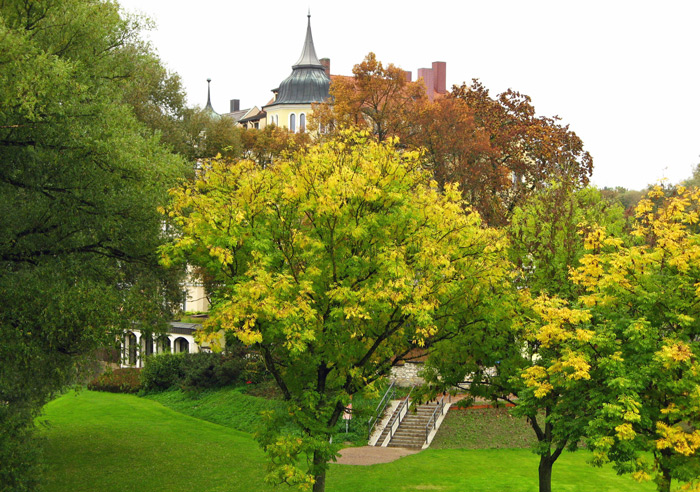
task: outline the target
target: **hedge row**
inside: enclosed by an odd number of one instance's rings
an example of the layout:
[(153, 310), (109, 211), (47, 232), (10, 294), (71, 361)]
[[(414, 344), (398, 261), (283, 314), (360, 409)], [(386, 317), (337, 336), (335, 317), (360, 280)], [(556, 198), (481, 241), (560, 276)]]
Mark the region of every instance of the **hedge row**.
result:
[(264, 365), (255, 352), (237, 350), (229, 353), (198, 353), (160, 354), (147, 357), (144, 369), (132, 368), (116, 369), (103, 374), (88, 384), (88, 389), (120, 393), (137, 393), (141, 390), (150, 391), (159, 391), (175, 388), (187, 390), (195, 390), (222, 387), (244, 383), (258, 383), (266, 379)]
[(256, 383), (262, 381), (265, 377), (265, 372), (260, 361), (254, 353), (226, 353), (222, 354), (212, 353), (186, 353), (182, 354), (160, 354), (149, 357), (141, 374), (142, 388), (147, 391), (159, 391), (174, 388), (193, 390), (223, 387), (247, 382)]
[(138, 393), (141, 388), (141, 384), (140, 375), (141, 369), (135, 368), (123, 368), (105, 372), (87, 385), (88, 389), (96, 391), (103, 391), (117, 393)]

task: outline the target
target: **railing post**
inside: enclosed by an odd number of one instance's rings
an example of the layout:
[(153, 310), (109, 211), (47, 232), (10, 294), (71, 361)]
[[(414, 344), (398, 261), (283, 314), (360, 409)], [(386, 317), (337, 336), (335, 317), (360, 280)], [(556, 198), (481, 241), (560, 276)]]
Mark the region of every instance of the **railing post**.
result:
[(368, 441), (371, 437), (372, 431), (374, 427), (386, 408), (389, 402), (395, 393), (395, 382), (396, 381), (392, 382), (375, 410), (374, 416), (369, 419), (368, 424)]

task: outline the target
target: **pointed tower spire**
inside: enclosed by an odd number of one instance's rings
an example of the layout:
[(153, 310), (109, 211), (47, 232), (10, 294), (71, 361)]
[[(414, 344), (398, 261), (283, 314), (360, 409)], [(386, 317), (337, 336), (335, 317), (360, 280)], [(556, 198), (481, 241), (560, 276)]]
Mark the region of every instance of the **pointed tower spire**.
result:
[(220, 116), (213, 108), (212, 103), (211, 105), (210, 91), (210, 87), (211, 79), (209, 78), (207, 79), (208, 87), (207, 103), (204, 109), (204, 111), (216, 117)]
[(322, 66), (316, 54), (311, 31), (310, 20), (310, 8), (307, 15), (308, 20), (306, 36), (302, 53), (298, 61), (293, 66), (293, 68), (307, 66), (318, 67), (322, 67)]

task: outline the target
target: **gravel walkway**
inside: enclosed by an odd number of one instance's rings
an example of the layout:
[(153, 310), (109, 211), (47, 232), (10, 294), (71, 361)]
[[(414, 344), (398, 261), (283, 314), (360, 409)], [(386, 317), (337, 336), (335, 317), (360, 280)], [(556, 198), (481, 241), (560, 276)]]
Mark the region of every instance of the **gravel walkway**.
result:
[(420, 449), (369, 446), (353, 447), (340, 450), (340, 456), (336, 463), (348, 465), (369, 465), (392, 462), (404, 456), (415, 454), (421, 451)]

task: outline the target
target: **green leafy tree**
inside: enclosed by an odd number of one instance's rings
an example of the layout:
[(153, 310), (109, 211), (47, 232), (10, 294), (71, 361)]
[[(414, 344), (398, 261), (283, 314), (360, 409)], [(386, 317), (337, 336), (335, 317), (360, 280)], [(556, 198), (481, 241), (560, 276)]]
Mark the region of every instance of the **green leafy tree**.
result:
[(242, 135), (245, 131), (232, 118), (216, 116), (205, 110), (198, 108), (188, 108), (183, 111), (182, 120), (178, 123), (181, 129), (181, 133), (179, 145), (174, 147), (182, 155), (191, 161), (212, 158), (218, 155), (226, 157), (238, 157), (244, 152)]
[(85, 0), (32, 2), (0, 1), (0, 213), (4, 221), (0, 233), (0, 334), (0, 490), (31, 490), (37, 483), (31, 431), (33, 419), (51, 396), (73, 380), (85, 356), (104, 344), (113, 345), (117, 333), (135, 321), (150, 329), (162, 321), (176, 287), (175, 275), (158, 268), (156, 249), (163, 240), (162, 219), (155, 208), (167, 198), (167, 190), (184, 171), (181, 160), (163, 148), (155, 134), (136, 119), (134, 107), (126, 103), (135, 84), (132, 68), (154, 58), (136, 39), (140, 21), (121, 18), (115, 3)]
[(606, 235), (602, 230), (594, 230), (586, 237), (587, 253), (572, 278), (588, 292), (579, 299), (588, 307), (596, 334), (595, 348), (600, 365), (605, 370), (590, 396), (597, 411), (589, 426), (588, 437), (598, 465), (612, 460), (618, 472), (633, 473), (636, 479), (653, 478), (660, 492), (670, 491), (672, 478), (687, 483), (686, 490), (697, 490), (700, 468), (697, 453), (700, 448), (700, 361), (700, 330), (698, 304), (700, 280), (700, 232), (697, 227), (700, 208), (700, 190), (680, 187), (672, 191), (657, 186), (636, 207), (632, 241)]
[(623, 207), (617, 202), (604, 199), (600, 191), (590, 187), (578, 189), (566, 182), (554, 182), (535, 192), (520, 206), (515, 209), (508, 230), (510, 241), (510, 257), (519, 272), (518, 286), (527, 288), (535, 295), (545, 294), (575, 302), (577, 295), (576, 285), (569, 278), (570, 269), (579, 267), (579, 259), (586, 253), (582, 236), (585, 232), (601, 226), (610, 234), (621, 237), (626, 225)]
[(527, 419), (537, 438), (536, 452), (539, 456), (539, 491), (550, 492), (553, 465), (565, 449), (575, 450), (584, 435), (591, 409), (587, 403), (593, 382), (588, 372), (595, 355), (588, 347), (593, 333), (587, 325), (589, 313), (571, 306), (581, 289), (569, 279), (570, 269), (577, 267), (585, 252), (581, 229), (593, 229), (604, 223), (612, 233), (619, 234), (625, 225), (622, 207), (603, 200), (598, 190), (589, 188), (579, 190), (569, 182), (559, 182), (535, 191), (522, 206), (515, 209), (508, 231), (510, 238), (509, 250), (515, 274), (512, 291), (503, 290), (490, 301), (495, 305), (486, 330), (471, 333), (467, 332), (438, 344), (429, 360), (428, 380), (436, 392), (455, 385), (469, 390), (473, 396), (514, 405), (513, 414)]
[(693, 186), (694, 187), (700, 187), (700, 164), (697, 164), (693, 169), (692, 176), (681, 183), (684, 186), (689, 187)]
[[(481, 225), (478, 215), (465, 209), (457, 189), (449, 186), (442, 195), (421, 165), (418, 153), (398, 151), (391, 141), (381, 145), (364, 134), (343, 133), (338, 138), (263, 167), (249, 161), (212, 161), (196, 181), (172, 191), (174, 200), (168, 214), (182, 227), (178, 241), (164, 249), (166, 262), (185, 260), (203, 267), (220, 280), (219, 303), (214, 306), (209, 327), (213, 332), (223, 327), (258, 350), (287, 401), (286, 412), (276, 417), (293, 421), (301, 432), (290, 433), (273, 418), (257, 438), (271, 459), (271, 480), (323, 492), (328, 462), (335, 458), (338, 447), (329, 439), (352, 394), (372, 390), (375, 382), (387, 374), (394, 363), (416, 346), (429, 345), (457, 331), (475, 329), (483, 318), (482, 310), (493, 286), (503, 282), (504, 251), (500, 234)], [(298, 468), (304, 455), (308, 461), (303, 469)]]

